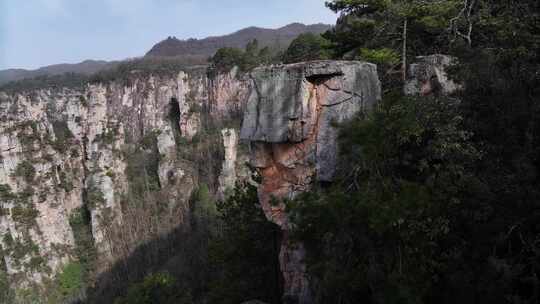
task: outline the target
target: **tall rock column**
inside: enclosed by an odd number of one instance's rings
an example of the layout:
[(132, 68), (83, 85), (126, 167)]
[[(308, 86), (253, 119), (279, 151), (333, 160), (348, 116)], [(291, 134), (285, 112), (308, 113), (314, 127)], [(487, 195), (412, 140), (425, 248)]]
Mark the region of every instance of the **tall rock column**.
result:
[(250, 76), (250, 93), (241, 132), (241, 139), (248, 140), (251, 144), (251, 162), (261, 173), (262, 181), (259, 187), (259, 200), (267, 218), (280, 226), (283, 231), (283, 239), (279, 258), (284, 281), (284, 298), (296, 303), (305, 304), (313, 302), (304, 260), (305, 251), (301, 243), (292, 243), (289, 238), (290, 226), (282, 199), (292, 199), (300, 193), (307, 191), (317, 182), (331, 182), (335, 175), (338, 150), (336, 123), (343, 122), (370, 108), (380, 99), (381, 91), (376, 66), (369, 63), (350, 61), (318, 61), (314, 62), (266, 67), (255, 69)]

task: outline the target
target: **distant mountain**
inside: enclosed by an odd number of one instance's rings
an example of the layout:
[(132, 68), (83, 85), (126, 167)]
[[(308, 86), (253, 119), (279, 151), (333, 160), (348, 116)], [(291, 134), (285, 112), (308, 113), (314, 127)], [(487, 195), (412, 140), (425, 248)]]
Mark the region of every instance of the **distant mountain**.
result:
[(277, 29), (270, 29), (255, 27), (249, 27), (228, 35), (211, 37), (198, 40), (198, 39), (179, 40), (174, 37), (170, 37), (160, 42), (153, 46), (146, 56), (165, 57), (175, 56), (194, 55), (207, 57), (213, 55), (219, 48), (228, 47), (244, 48), (248, 42), (254, 39), (258, 40), (260, 46), (267, 46), (279, 49), (285, 48), (300, 34), (309, 32), (318, 34), (326, 31), (332, 27), (331, 25), (321, 24), (306, 25), (299, 23), (293, 23)]
[[(181, 40), (171, 37), (156, 44), (152, 48), (144, 57), (175, 57), (177, 61), (181, 61), (193, 65), (204, 64), (209, 56), (212, 56), (220, 47), (231, 47), (244, 48), (247, 43), (255, 38), (258, 40), (261, 47), (268, 46), (277, 49), (284, 49), (300, 34), (309, 32), (312, 33), (322, 33), (333, 27), (330, 25), (320, 24), (306, 25), (299, 23), (293, 23), (277, 29), (270, 29), (254, 27), (249, 27), (228, 35), (222, 36), (210, 37), (203, 39), (195, 39)], [(15, 69), (0, 70), (0, 85), (13, 81), (44, 76), (61, 75), (67, 73), (72, 73), (88, 75), (114, 67), (122, 61), (111, 62), (94, 60), (87, 60), (80, 63), (72, 64), (59, 64), (47, 66), (35, 70)]]
[(87, 60), (80, 63), (72, 64), (59, 64), (42, 67), (36, 70), (14, 69), (0, 70), (0, 85), (8, 82), (48, 75), (48, 76), (55, 75), (59, 75), (67, 73), (74, 73), (86, 75), (90, 75), (103, 70), (114, 67), (119, 62), (112, 62), (92, 60)]

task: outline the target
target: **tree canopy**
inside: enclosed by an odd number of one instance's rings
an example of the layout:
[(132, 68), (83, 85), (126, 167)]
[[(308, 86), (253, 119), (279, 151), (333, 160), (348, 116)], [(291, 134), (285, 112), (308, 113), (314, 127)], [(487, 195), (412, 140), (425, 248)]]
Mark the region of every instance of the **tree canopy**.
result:
[(242, 71), (247, 71), (253, 69), (253, 68), (263, 64), (267, 64), (271, 62), (275, 59), (275, 56), (269, 47), (260, 48), (258, 42), (255, 38), (247, 44), (244, 50), (236, 48), (220, 48), (210, 60), (214, 68), (221, 72), (227, 72), (236, 66)]
[(311, 33), (306, 33), (304, 34), (300, 34), (291, 44), (285, 52), (283, 58), (283, 63), (292, 63), (306, 61), (327, 59), (331, 58), (329, 41), (319, 35)]
[(335, 58), (362, 59), (378, 63), (382, 78), (400, 68), (404, 71), (416, 56), (443, 52), (454, 57), (454, 63), (448, 70), (449, 76), (464, 86), (452, 96), (406, 97), (401, 92), (404, 78), (383, 82), (384, 100), (366, 119), (362, 117), (342, 127), (341, 148), (342, 174), (332, 186), (313, 190), (289, 204), (296, 237), (306, 243), (308, 270), (314, 280), (317, 303), (356, 303), (361, 300), (370, 303), (538, 303), (540, 293), (540, 130), (540, 57), (540, 3), (536, 1), (502, 1), (480, 0), (450, 1), (337, 0), (326, 3), (329, 8), (342, 14), (335, 29), (325, 34), (335, 48)]

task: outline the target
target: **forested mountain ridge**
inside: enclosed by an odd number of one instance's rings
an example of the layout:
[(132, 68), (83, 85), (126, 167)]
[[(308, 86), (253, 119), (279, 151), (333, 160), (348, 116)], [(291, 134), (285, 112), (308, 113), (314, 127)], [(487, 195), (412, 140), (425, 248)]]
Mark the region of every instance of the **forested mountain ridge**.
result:
[[(230, 47), (243, 48), (246, 44), (254, 39), (259, 39), (261, 46), (272, 46), (276, 51), (286, 49), (292, 40), (301, 34), (306, 33), (320, 34), (330, 29), (331, 25), (320, 24), (306, 25), (299, 23), (293, 23), (276, 29), (270, 29), (255, 27), (249, 27), (228, 35), (209, 37), (202, 39), (195, 39), (181, 40), (171, 37), (156, 44), (146, 53), (146, 56), (153, 57), (176, 57), (176, 61), (186, 65), (206, 64), (208, 57), (213, 56), (218, 49), (224, 47)], [(61, 75), (68, 73), (72, 73), (84, 75), (91, 75), (101, 71), (113, 69), (122, 61), (85, 60), (83, 62), (71, 64), (58, 64), (42, 67), (36, 70), (16, 69), (12, 69), (0, 70), (0, 85), (13, 81), (38, 77), (43, 77)]]
[(12, 69), (0, 70), (0, 85), (13, 81), (29, 78), (44, 76), (59, 75), (67, 73), (75, 73), (85, 75), (90, 75), (105, 69), (114, 67), (115, 62), (111, 62), (91, 60), (87, 60), (80, 63), (74, 64), (61, 64), (46, 66), (35, 70), (17, 69)]
[(146, 56), (179, 56), (196, 55), (208, 57), (214, 55), (218, 49), (227, 47), (242, 48), (253, 39), (257, 39), (262, 47), (269, 46), (277, 50), (286, 49), (291, 42), (300, 34), (307, 33), (321, 34), (330, 29), (331, 25), (320, 24), (306, 25), (299, 23), (294, 23), (275, 29), (270, 29), (255, 27), (251, 27), (243, 29), (231, 34), (223, 36), (210, 37), (202, 39), (196, 39), (180, 40), (173, 37), (169, 37), (153, 46)]

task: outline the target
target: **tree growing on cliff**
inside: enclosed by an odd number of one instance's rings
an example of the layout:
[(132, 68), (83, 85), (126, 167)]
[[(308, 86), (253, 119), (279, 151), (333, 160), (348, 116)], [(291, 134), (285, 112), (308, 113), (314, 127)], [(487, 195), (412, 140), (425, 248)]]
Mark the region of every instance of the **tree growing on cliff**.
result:
[(211, 59), (212, 64), (220, 71), (227, 71), (231, 69), (235, 66), (242, 64), (243, 56), (244, 56), (242, 50), (235, 48), (220, 48), (216, 53)]
[(223, 48), (219, 49), (216, 53), (210, 60), (214, 68), (219, 72), (229, 72), (232, 68), (237, 67), (242, 71), (246, 71), (258, 65), (258, 58), (256, 57), (256, 53), (258, 49), (258, 43), (255, 39), (247, 44), (245, 50), (237, 49), (239, 48)]
[(322, 37), (322, 36), (311, 33), (306, 33), (298, 36), (291, 44), (285, 52), (283, 58), (283, 63), (292, 63), (306, 61), (327, 59), (331, 58), (330, 47), (329, 41)]
[(258, 42), (255, 38), (247, 44), (244, 50), (236, 48), (220, 48), (210, 60), (210, 61), (215, 69), (220, 72), (227, 72), (236, 66), (242, 71), (248, 71), (260, 65), (267, 64), (274, 62), (276, 58), (269, 47), (260, 48)]
[[(400, 0), (334, 0), (325, 4), (333, 11), (342, 13), (334, 30), (329, 31), (324, 35), (336, 46), (336, 54), (341, 57), (362, 59), (370, 61), (376, 60), (384, 68), (383, 72), (399, 71), (403, 81), (406, 77), (406, 73), (408, 58), (420, 55), (438, 53), (447, 53), (452, 42), (456, 41), (455, 36), (463, 40), (462, 28), (470, 19), (461, 13), (464, 8), (466, 13), (470, 13), (471, 7), (470, 3), (456, 0), (444, 1)], [(395, 61), (396, 56), (400, 58), (399, 62)]]

